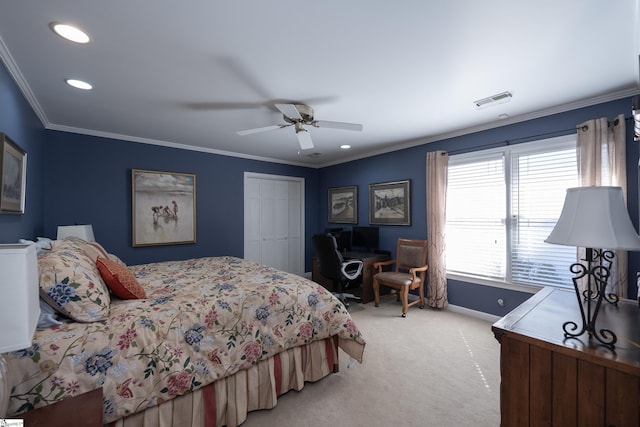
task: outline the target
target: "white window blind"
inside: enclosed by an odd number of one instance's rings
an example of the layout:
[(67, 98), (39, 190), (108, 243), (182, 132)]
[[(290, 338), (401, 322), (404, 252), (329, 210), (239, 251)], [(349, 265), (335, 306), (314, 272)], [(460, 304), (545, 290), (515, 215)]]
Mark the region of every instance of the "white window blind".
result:
[(500, 279), (504, 278), (506, 271), (505, 257), (506, 245), (505, 215), (506, 211), (504, 156), (498, 153), (462, 164), (449, 164), (448, 173), (446, 219), (446, 250), (447, 270), (451, 272), (476, 275), (482, 277)]
[(577, 186), (577, 169), (575, 148), (530, 154), (512, 154), (511, 217), (511, 279), (513, 283), (519, 283), (543, 286), (549, 285), (568, 286), (572, 284), (569, 266), (576, 261), (576, 248), (543, 243), (545, 238), (550, 234), (560, 215), (563, 206), (567, 188)]
[(562, 209), (567, 188), (578, 186), (574, 136), (478, 152), (468, 155), (452, 156), (449, 166), (447, 194), (446, 246), (447, 272), (455, 274), (502, 282), (539, 286), (572, 286), (569, 266), (576, 261), (576, 248), (546, 244), (544, 240), (554, 227)]

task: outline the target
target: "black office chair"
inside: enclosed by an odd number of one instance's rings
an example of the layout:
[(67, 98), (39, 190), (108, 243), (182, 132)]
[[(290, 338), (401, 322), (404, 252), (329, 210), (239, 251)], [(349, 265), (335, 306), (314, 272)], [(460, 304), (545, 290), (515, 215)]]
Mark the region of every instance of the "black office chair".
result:
[(316, 234), (312, 238), (314, 249), (319, 262), (319, 271), (322, 276), (333, 281), (335, 290), (334, 294), (342, 301), (347, 309), (349, 305), (347, 298), (357, 300), (361, 299), (353, 294), (344, 293), (343, 289), (345, 284), (358, 278), (362, 272), (363, 262), (359, 260), (353, 260), (345, 261), (338, 249), (335, 237), (330, 234)]

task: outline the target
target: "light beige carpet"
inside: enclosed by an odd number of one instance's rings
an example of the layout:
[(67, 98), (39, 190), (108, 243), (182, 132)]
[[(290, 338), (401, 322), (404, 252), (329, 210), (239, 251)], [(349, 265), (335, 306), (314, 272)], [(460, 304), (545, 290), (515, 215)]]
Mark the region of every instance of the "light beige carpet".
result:
[(301, 392), (291, 391), (280, 397), (275, 409), (251, 412), (242, 427), (271, 426), (407, 426), (462, 427), (466, 426), (493, 427), (500, 425), (499, 404), (499, 345), (491, 331), (491, 323), (447, 310), (410, 308), (406, 319), (400, 317), (401, 305), (392, 298), (382, 301), (378, 309), (371, 303), (364, 305), (352, 303), (350, 311), (354, 320), (361, 330), (367, 342), (362, 365), (355, 362), (349, 366), (349, 357), (340, 350), (340, 372), (315, 383), (307, 384)]

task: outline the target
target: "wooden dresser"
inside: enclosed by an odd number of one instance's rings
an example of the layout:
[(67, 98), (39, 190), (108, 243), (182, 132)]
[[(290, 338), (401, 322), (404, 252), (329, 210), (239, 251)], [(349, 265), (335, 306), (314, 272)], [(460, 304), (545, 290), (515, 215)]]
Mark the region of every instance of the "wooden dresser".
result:
[(617, 335), (618, 341), (613, 351), (601, 345), (594, 339), (589, 340), (587, 333), (577, 339), (573, 338), (565, 339), (562, 324), (570, 320), (582, 325), (575, 291), (545, 288), (493, 325), (492, 329), (501, 346), (500, 366), (501, 372), (501, 427), (541, 426), (583, 427), (592, 426), (640, 426), (640, 309), (636, 301), (621, 300), (616, 307), (604, 301), (596, 323), (597, 328), (608, 328)]

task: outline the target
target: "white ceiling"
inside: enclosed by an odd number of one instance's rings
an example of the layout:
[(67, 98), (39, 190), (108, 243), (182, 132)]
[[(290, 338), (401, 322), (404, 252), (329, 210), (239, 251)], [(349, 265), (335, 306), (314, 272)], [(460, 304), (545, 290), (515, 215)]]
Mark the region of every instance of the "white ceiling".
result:
[[(579, 107), (639, 93), (638, 0), (540, 0), (524, 2), (509, 0), (388, 1), (378, 0), (311, 1), (268, 0), (156, 0), (152, 1), (16, 0), (0, 4), (0, 55), (46, 128), (198, 150), (318, 167)], [(316, 119), (363, 124), (363, 132), (310, 127), (315, 149), (300, 152), (293, 127), (239, 137), (235, 131), (283, 123), (274, 103), (302, 102), (314, 107)], [(76, 24), (89, 33), (93, 41), (87, 45), (75, 45), (55, 35), (48, 26), (53, 21)], [(478, 110), (472, 101), (505, 91), (514, 94), (510, 102)], [(85, 92), (65, 85), (64, 79), (71, 77), (89, 81), (95, 89)], [(353, 145), (348, 152), (337, 147), (344, 143)], [(509, 119), (498, 119), (499, 114), (509, 114)]]

